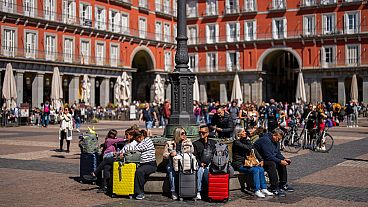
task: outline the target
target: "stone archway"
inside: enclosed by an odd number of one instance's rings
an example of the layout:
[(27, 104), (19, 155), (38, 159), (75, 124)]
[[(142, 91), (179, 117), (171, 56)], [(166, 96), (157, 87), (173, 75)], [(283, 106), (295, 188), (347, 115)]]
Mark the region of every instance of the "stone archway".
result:
[(262, 77), (263, 81), (262, 88), (262, 99), (266, 101), (272, 98), (277, 101), (288, 102), (295, 102), (296, 85), (298, 72), (301, 67), (302, 62), (300, 57), (298, 53), (290, 48), (273, 48), (265, 51), (261, 56), (257, 65), (258, 69), (265, 73)]
[(154, 78), (151, 73), (148, 73), (148, 71), (152, 71), (154, 68), (154, 57), (149, 49), (144, 47), (145, 48), (137, 49), (137, 48), (133, 51), (132, 56), (132, 68), (136, 68), (137, 72), (132, 74), (132, 100), (148, 101), (148, 103), (151, 99), (150, 94), (150, 90), (151, 86), (153, 83), (153, 78)]

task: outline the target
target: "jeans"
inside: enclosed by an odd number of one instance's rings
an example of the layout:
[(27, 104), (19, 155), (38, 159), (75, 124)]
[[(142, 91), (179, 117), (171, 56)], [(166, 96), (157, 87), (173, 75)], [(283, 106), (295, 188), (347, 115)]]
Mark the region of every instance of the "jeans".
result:
[(77, 129), (79, 129), (81, 124), (81, 118), (79, 117), (75, 117), (76, 130)]
[(347, 126), (352, 126), (353, 125), (352, 121), (353, 123), (353, 114), (348, 114), (347, 117)]
[(208, 175), (209, 167), (207, 166), (207, 167), (203, 168), (205, 167), (199, 167), (197, 174), (197, 184), (198, 192), (202, 192), (203, 188), (202, 190), (202, 181), (205, 187), (209, 186), (208, 185), (207, 182), (208, 184)]
[(195, 115), (196, 124), (199, 125), (200, 123), (200, 115)]
[(49, 125), (49, 114), (47, 113), (46, 112), (43, 116), (43, 126), (45, 126), (45, 127)]
[(239, 168), (239, 172), (244, 173), (248, 173), (253, 175), (254, 190), (257, 191), (261, 189), (267, 189), (266, 180), (265, 181), (264, 171), (263, 167), (257, 166), (253, 167), (250, 167), (252, 168), (246, 167), (241, 167)]
[(174, 170), (173, 166), (172, 159), (169, 159), (169, 163), (167, 164), (166, 168), (170, 183), (170, 188), (171, 192), (175, 192), (175, 188), (176, 172)]

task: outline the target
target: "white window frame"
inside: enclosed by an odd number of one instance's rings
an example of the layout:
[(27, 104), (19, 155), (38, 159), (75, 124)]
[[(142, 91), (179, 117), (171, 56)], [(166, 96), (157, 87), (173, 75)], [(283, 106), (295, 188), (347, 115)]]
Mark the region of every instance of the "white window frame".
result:
[(35, 14), (37, 10), (37, 0), (23, 0), (23, 4), (24, 16), (35, 17)]
[[(197, 25), (190, 25), (186, 28), (188, 28), (188, 33), (187, 31), (188, 37), (188, 44), (197, 44), (198, 30), (198, 29)], [(195, 32), (193, 34), (192, 30), (194, 27)]]
[[(120, 33), (121, 17), (121, 15), (119, 11), (114, 9), (110, 9), (109, 12), (109, 17), (108, 21), (109, 27), (109, 31), (117, 33)], [(112, 15), (115, 14), (114, 16)]]
[[(226, 14), (231, 14), (238, 13), (239, 11), (239, 0), (226, 0), (225, 5), (225, 10)], [(231, 5), (230, 2), (233, 2), (234, 4), (235, 5)]]
[[(138, 20), (139, 36), (141, 38), (147, 38), (147, 18), (143, 17), (139, 17)], [(141, 20), (144, 20), (144, 24), (143, 25)]]
[[(345, 47), (345, 56), (346, 56), (345, 60), (346, 65), (351, 66), (356, 66), (360, 65), (361, 57), (361, 45), (359, 44), (347, 44)], [(355, 56), (357, 57), (350, 57), (351, 54), (349, 50), (349, 47), (357, 47), (357, 50)]]
[[(272, 19), (272, 27), (273, 39), (282, 39), (287, 38), (287, 20), (284, 16), (283, 18), (276, 18)], [(282, 21), (283, 25), (283, 26), (282, 30), (283, 29), (282, 33), (280, 33), (279, 28), (277, 28), (276, 20), (277, 21)]]
[[(156, 21), (155, 24), (155, 37), (157, 41), (162, 41), (162, 32), (163, 34), (162, 22), (160, 21)], [(158, 27), (159, 24), (159, 29)]]
[[(100, 65), (100, 66), (104, 65), (105, 61), (106, 53), (106, 43), (102, 41), (96, 41), (95, 46), (95, 51), (96, 65)], [(102, 49), (103, 49), (102, 53), (100, 55), (100, 51), (98, 49), (100, 45), (103, 45)]]
[(146, 0), (139, 0), (138, 4), (139, 2), (139, 7), (147, 8), (148, 10), (148, 1)]
[[(81, 64), (90, 64), (91, 58), (91, 41), (90, 39), (82, 38), (80, 40), (80, 50)], [(88, 49), (87, 54), (84, 54), (85, 51), (82, 49), (84, 49), (83, 47), (83, 43), (88, 43)]]
[[(80, 25), (86, 27), (92, 27), (92, 5), (89, 3), (84, 2), (80, 2), (79, 5), (79, 13)], [(83, 7), (86, 7), (86, 10), (83, 9)]]
[[(239, 51), (229, 50), (231, 51), (226, 51), (226, 70), (230, 72), (233, 71), (239, 71), (240, 69), (240, 55)], [(231, 59), (231, 54), (232, 54), (236, 55), (234, 57), (236, 62), (234, 65), (234, 63)]]
[(173, 41), (172, 42), (176, 43), (177, 31), (177, 24), (173, 24), (173, 35), (172, 33)]
[[(54, 61), (56, 60), (57, 48), (57, 43), (58, 45), (57, 38), (57, 34), (51, 33), (45, 33), (44, 36), (44, 43), (45, 59), (50, 61)], [(53, 37), (54, 39), (54, 45), (49, 46), (48, 43), (48, 37)]]
[(284, 0), (272, 0), (272, 8), (276, 10), (279, 9), (286, 9), (286, 1)]
[(172, 68), (172, 52), (170, 51), (164, 51), (164, 69), (166, 72), (170, 72), (170, 71)]
[(320, 4), (324, 5), (335, 4), (336, 2), (336, 0), (320, 0)]
[[(189, 64), (189, 69), (193, 72), (198, 72), (198, 53), (190, 53), (188, 54), (189, 58), (189, 61), (188, 66)], [(191, 61), (193, 60), (192, 57), (194, 57), (194, 63)], [(191, 66), (194, 64), (194, 67)]]
[[(206, 24), (206, 43), (208, 44), (212, 44), (218, 42), (219, 34), (219, 25), (216, 23), (208, 23), (210, 24)], [(214, 30), (214, 34), (210, 34), (210, 27), (211, 27), (214, 26), (215, 32)], [(214, 35), (214, 39), (210, 38)]]
[(12, 12), (16, 11), (16, 5), (17, 7), (16, 0), (3, 0), (0, 2), (1, 4), (1, 11), (9, 13), (14, 13)]
[[(120, 16), (121, 16), (121, 33), (124, 34), (130, 34), (130, 18), (129, 13), (122, 12)], [(127, 25), (124, 25), (123, 16), (127, 17)]]
[(74, 0), (63, 0), (62, 2), (63, 18), (63, 22), (67, 24), (74, 24), (76, 21), (76, 1)]
[[(120, 44), (116, 43), (110, 43), (110, 66), (115, 67), (117, 67), (119, 63), (120, 51)], [(111, 49), (116, 48), (117, 48), (116, 52), (116, 57), (113, 57), (113, 50)]]
[(218, 4), (217, 2), (219, 1), (215, 0), (206, 0), (206, 15), (209, 16), (213, 16), (218, 14)]
[[(316, 15), (304, 15), (303, 18), (303, 34), (306, 36), (311, 36), (316, 34)], [(308, 25), (308, 18), (312, 18), (312, 20), (311, 25)], [(311, 26), (311, 28), (308, 27)]]
[(248, 12), (257, 11), (257, 0), (244, 0), (244, 10)]
[[(187, 0), (187, 17), (197, 17), (198, 7), (198, 1), (196, 0)], [(191, 7), (192, 6), (194, 7)]]
[[(240, 22), (228, 22), (226, 25), (226, 41), (229, 42), (235, 42), (240, 41)], [(235, 25), (235, 30), (234, 37), (231, 36), (232, 31), (230, 31), (231, 27), (231, 25)]]
[[(345, 12), (344, 17), (345, 23), (344, 27), (345, 29), (345, 33), (348, 34), (353, 34), (358, 33), (360, 32), (360, 28), (361, 18), (360, 11), (347, 11), (349, 12)], [(350, 24), (349, 15), (353, 15), (352, 14), (354, 15), (356, 19), (354, 25), (355, 23), (354, 28), (350, 28)]]
[[(321, 65), (323, 68), (327, 68), (335, 65), (336, 61), (336, 45), (325, 45), (321, 47)], [(327, 56), (326, 52), (326, 48), (331, 48), (332, 53), (331, 57), (328, 58), (331, 59), (331, 62), (326, 62)]]
[(164, 42), (171, 42), (171, 25), (168, 23), (164, 23), (164, 29), (163, 27), (164, 33)]
[[(36, 58), (36, 55), (38, 47), (38, 31), (34, 30), (30, 30), (26, 29), (25, 31), (24, 29), (24, 50), (25, 58), (29, 58), (34, 59)], [(31, 40), (35, 42), (28, 43), (28, 34), (32, 34), (33, 37), (31, 38), (36, 38), (33, 40)]]
[(166, 14), (171, 14), (171, 1), (169, 0), (163, 0), (163, 12)]
[[(65, 62), (69, 62), (69, 63), (73, 62), (75, 49), (75, 38), (72, 36), (63, 36), (63, 52), (64, 60)], [(71, 51), (67, 51), (66, 44), (66, 40), (72, 40), (72, 44), (70, 50)], [(68, 53), (69, 52), (71, 53)]]
[[(255, 19), (251, 19), (253, 20), (245, 20), (244, 23), (244, 37), (246, 41), (256, 40), (257, 32), (257, 23)], [(249, 36), (250, 32), (247, 30), (249, 30), (248, 23), (252, 23), (252, 27), (253, 33), (252, 31), (252, 36)]]
[[(336, 14), (334, 13), (326, 13), (322, 14), (322, 30), (324, 35), (333, 34), (336, 32)], [(331, 22), (332, 20), (331, 25), (327, 25), (327, 17), (330, 16), (332, 17)]]
[[(218, 69), (218, 53), (216, 52), (207, 52), (206, 55), (206, 66), (207, 72), (216, 72)], [(212, 55), (210, 56), (214, 55), (215, 59), (215, 64), (216, 65), (212, 66), (212, 60), (209, 59), (209, 55)]]
[[(17, 48), (16, 46), (18, 45), (17, 42), (17, 37), (18, 39), (17, 32), (17, 28), (10, 27), (6, 26), (2, 26), (1, 29), (2, 38), (1, 42), (2, 46), (2, 50), (1, 50), (3, 55), (9, 57), (14, 57), (16, 56)], [(6, 35), (6, 31), (4, 30), (10, 30), (15, 34), (11, 35), (14, 36), (10, 38), (10, 40), (7, 40), (5, 36)], [(12, 39), (13, 37), (13, 40), (11, 40)]]
[(53, 20), (55, 20), (56, 8), (56, 0), (44, 0), (44, 18), (47, 20), (55, 21)]
[[(95, 28), (99, 30), (106, 30), (106, 22), (107, 12), (105, 8), (106, 7), (96, 6), (95, 7)], [(99, 13), (100, 9), (102, 11), (101, 14)]]

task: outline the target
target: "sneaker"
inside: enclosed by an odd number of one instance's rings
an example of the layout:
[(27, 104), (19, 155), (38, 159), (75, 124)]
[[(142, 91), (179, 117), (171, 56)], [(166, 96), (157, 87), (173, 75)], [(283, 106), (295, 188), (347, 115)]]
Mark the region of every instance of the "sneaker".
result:
[(68, 150), (66, 150), (66, 153), (70, 153), (70, 151)]
[(178, 198), (178, 196), (176, 192), (172, 192), (172, 198), (173, 200), (177, 200)]
[[(294, 188), (291, 187), (286, 184), (287, 185), (283, 185), (281, 188), (282, 190), (290, 192), (294, 192)], [(321, 150), (323, 148), (322, 146)]]
[(103, 187), (99, 189), (98, 188), (97, 193), (106, 193), (107, 191), (107, 187)]
[(197, 192), (196, 200), (197, 198), (197, 200), (201, 200), (201, 196), (200, 192)]
[(89, 175), (83, 175), (83, 178), (88, 181), (96, 181), (97, 179), (97, 177), (91, 174), (87, 174)]
[(274, 194), (266, 189), (262, 189), (261, 191), (264, 195), (269, 196), (273, 196)]
[(255, 193), (255, 195), (259, 198), (265, 198), (265, 195), (259, 190), (258, 189)]
[(272, 193), (277, 196), (283, 197), (287, 196), (286, 195), (283, 191), (279, 189), (274, 189), (276, 190), (272, 190)]
[(144, 197), (144, 194), (138, 194), (135, 198), (136, 200), (140, 200), (144, 199), (145, 195)]
[(78, 129), (75, 130), (79, 133), (81, 131)]

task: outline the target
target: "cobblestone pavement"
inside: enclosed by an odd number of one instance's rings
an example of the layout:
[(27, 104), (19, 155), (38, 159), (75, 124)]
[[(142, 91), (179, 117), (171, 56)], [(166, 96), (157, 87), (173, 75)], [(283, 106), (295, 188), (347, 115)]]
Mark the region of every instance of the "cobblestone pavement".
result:
[[(139, 201), (122, 198), (111, 198), (105, 195), (96, 193), (97, 186), (78, 183), (79, 169), (79, 150), (77, 142), (77, 133), (74, 133), (71, 148), (71, 153), (59, 152), (54, 151), (58, 148), (57, 126), (51, 126), (47, 128), (41, 128), (34, 126), (28, 126), (4, 128), (0, 128), (0, 206), (133, 206), (217, 206), (361, 206), (368, 206), (368, 120), (360, 120), (362, 127), (356, 128), (336, 127), (330, 130), (336, 143), (330, 153), (317, 153), (303, 150), (297, 154), (285, 154), (292, 158), (292, 164), (288, 168), (289, 183), (297, 190), (283, 198), (271, 197), (264, 199), (257, 199), (252, 195), (238, 191), (230, 192), (231, 197), (229, 203), (210, 203), (202, 201), (173, 201), (167, 197), (157, 194), (147, 194), (145, 200)], [(94, 125), (101, 138), (103, 137), (111, 127), (117, 129), (122, 137), (124, 129), (133, 124), (143, 124), (133, 121), (103, 121)], [(155, 135), (161, 135), (164, 129), (152, 129)], [(83, 131), (88, 125), (83, 125)]]

